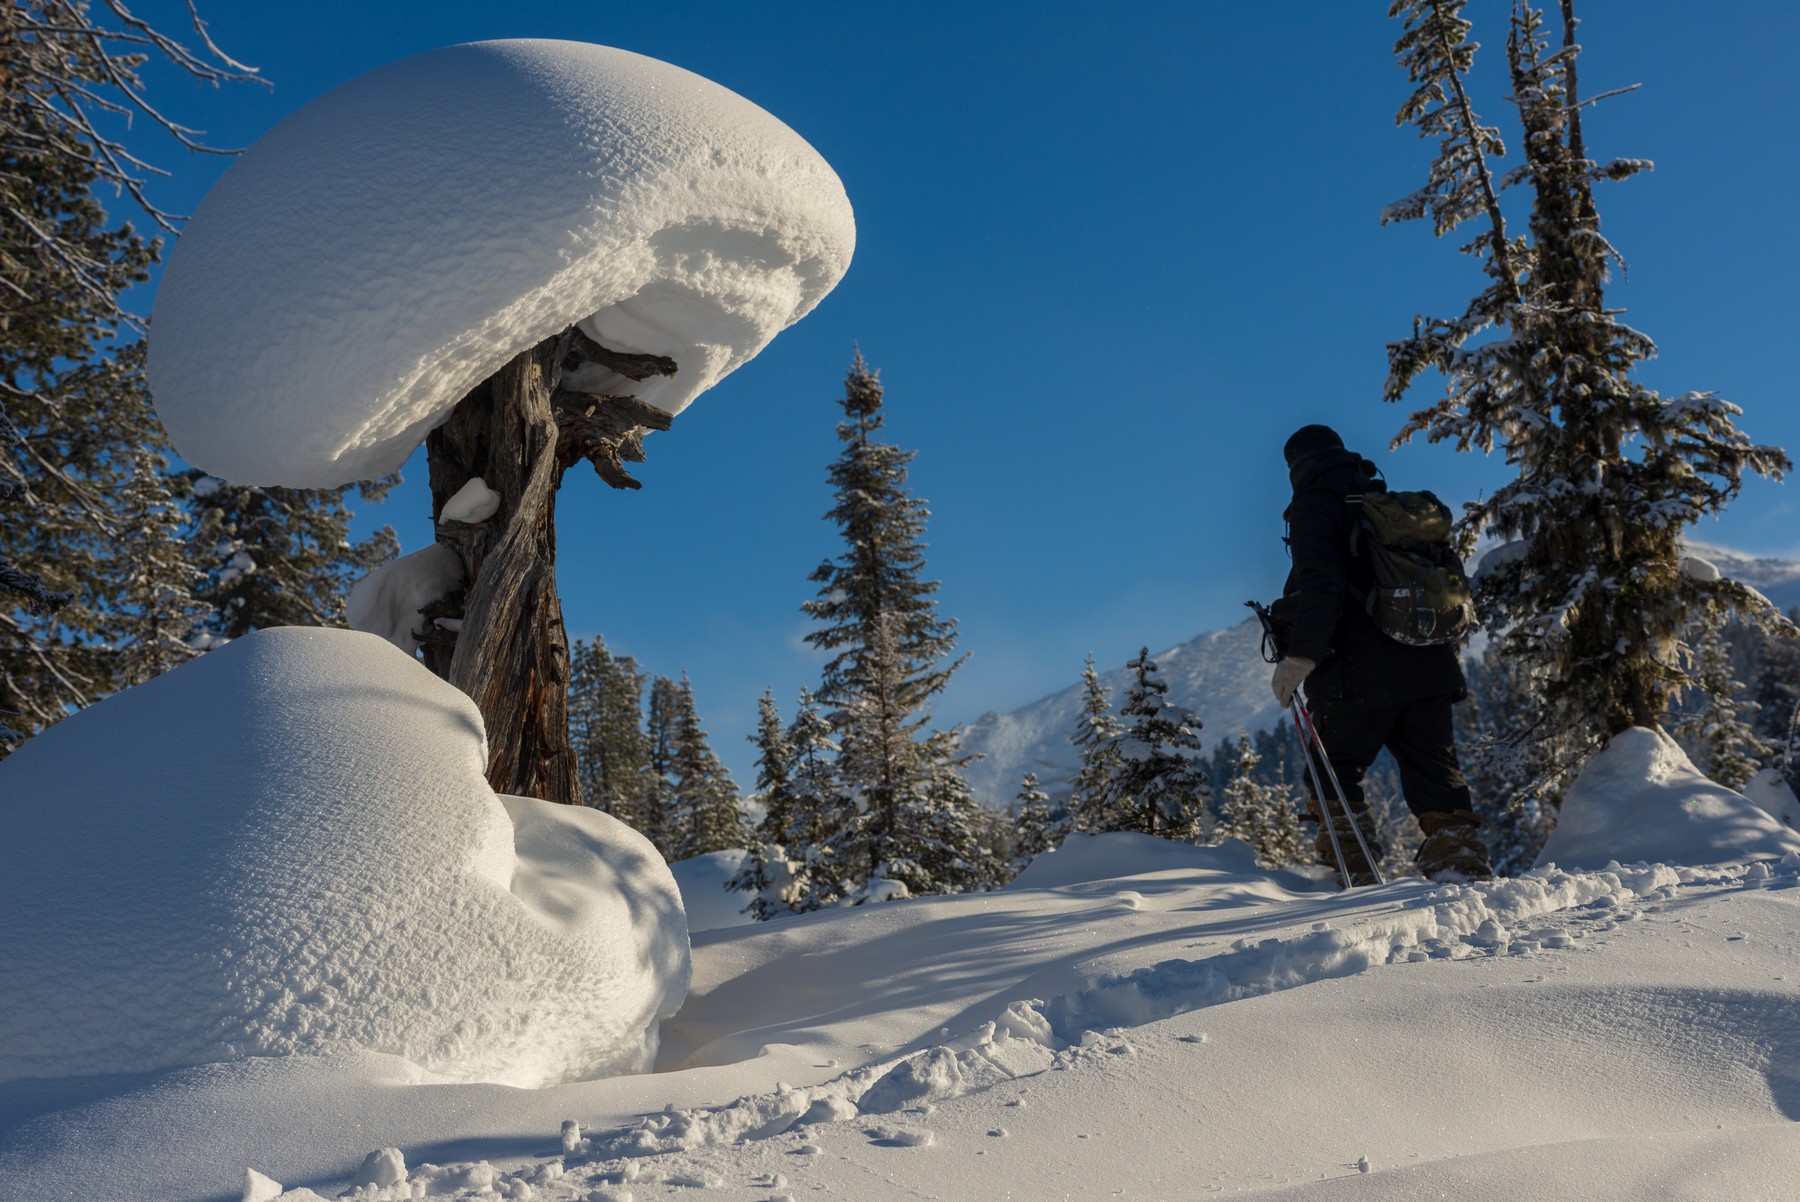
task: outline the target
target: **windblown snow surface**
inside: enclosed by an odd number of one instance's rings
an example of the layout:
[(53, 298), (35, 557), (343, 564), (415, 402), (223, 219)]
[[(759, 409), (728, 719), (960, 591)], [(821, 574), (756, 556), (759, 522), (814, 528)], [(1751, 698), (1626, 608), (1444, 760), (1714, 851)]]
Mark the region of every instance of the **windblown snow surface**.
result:
[[(695, 934), (693, 990), (666, 1024), (655, 1072), (529, 1089), (443, 1082), (393, 1056), (370, 1052), (268, 1056), (136, 1076), (14, 1083), (1, 1094), (0, 1196), (16, 1200), (353, 1198), (574, 1199), (1160, 1199), (1242, 1194), (1302, 1199), (1617, 1199), (1792, 1199), (1800, 1156), (1800, 853), (1750, 861), (1715, 842), (1707, 864), (1681, 867), (1682, 848), (1625, 840), (1654, 861), (1450, 887), (1410, 879), (1339, 895), (1297, 876), (1259, 871), (1242, 844), (1197, 849), (1125, 834), (1075, 838), (1000, 893), (897, 902)], [(1669, 804), (1668, 790), (1646, 789), (1644, 804)]]
[(673, 356), (678, 374), (637, 383), (593, 365), (564, 378), (567, 387), (601, 393), (630, 392), (674, 414), (815, 307), (847, 270), (856, 237), (850, 206), (836, 173), (797, 133), (751, 102), (684, 69), (620, 49), (559, 40), (507, 40), (452, 46), (387, 65), (342, 85), (292, 114), (236, 160), (188, 222), (157, 293), (147, 369), (156, 407), (182, 457), (214, 474), (243, 483), (329, 486), (391, 473), (472, 387), (529, 347), (576, 322), (611, 349)]

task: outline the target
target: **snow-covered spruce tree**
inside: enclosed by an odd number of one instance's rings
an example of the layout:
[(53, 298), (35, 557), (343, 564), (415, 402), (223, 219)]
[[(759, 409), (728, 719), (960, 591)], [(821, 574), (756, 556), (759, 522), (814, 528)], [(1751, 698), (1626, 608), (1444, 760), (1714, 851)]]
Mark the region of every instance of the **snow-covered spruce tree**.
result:
[(677, 690), (673, 728), (671, 804), (671, 861), (743, 846), (744, 833), (739, 794), (721, 760), (711, 748), (698, 716), (691, 683), (684, 671)]
[(792, 911), (805, 912), (838, 903), (852, 889), (854, 868), (841, 853), (838, 838), (857, 813), (853, 802), (845, 795), (836, 771), (837, 744), (830, 723), (810, 690), (802, 690), (795, 719), (786, 734), (791, 756), (789, 776), (793, 804), (783, 840), (791, 880), (782, 894), (783, 904)]
[(196, 592), (209, 608), (205, 629), (224, 640), (241, 637), (252, 630), (285, 625), (343, 627), (345, 598), (352, 584), (400, 552), (392, 528), (384, 527), (360, 541), (351, 538), (347, 496), (354, 487), (363, 501), (379, 503), (399, 477), (330, 489), (305, 489), (231, 484), (190, 469), (186, 474), (193, 527), (190, 538), (206, 577)]
[(120, 582), (116, 682), (121, 688), (142, 683), (196, 656), (204, 647), (202, 623), (207, 607), (193, 595), (203, 578), (190, 559), (186, 533), (187, 517), (172, 489), (183, 482), (168, 475), (166, 458), (147, 449), (135, 455), (135, 469), (121, 497), (121, 521), (112, 571)]
[(577, 755), (583, 801), (640, 830), (646, 829), (646, 796), (650, 774), (650, 745), (643, 728), (644, 679), (631, 656), (612, 656), (599, 634), (589, 643), (578, 640), (572, 648), (569, 699), (571, 739)]
[(1209, 810), (1210, 791), (1202, 764), (1204, 754), (1198, 735), (1202, 723), (1191, 712), (1166, 700), (1167, 686), (1157, 675), (1157, 667), (1145, 647), (1128, 665), (1135, 677), (1120, 714), (1123, 728), (1109, 743), (1114, 768), (1096, 804), (1083, 810), (1084, 831), (1134, 831), (1179, 841), (1208, 842), (1215, 826)]
[(759, 921), (790, 910), (787, 894), (793, 878), (786, 842), (795, 819), (796, 809), (793, 779), (794, 753), (772, 692), (766, 689), (759, 699), (757, 732), (749, 738), (757, 746), (757, 777), (755, 787), (747, 802), (751, 808), (761, 807), (762, 815), (746, 845), (747, 855), (740, 869), (727, 884), (727, 888), (751, 894), (744, 909)]
[(1541, 737), (1537, 725), (1545, 720), (1530, 695), (1528, 667), (1488, 646), (1478, 660), (1464, 660), (1470, 695), (1456, 710), (1456, 742), (1477, 813), (1483, 818), (1482, 835), (1497, 875), (1514, 876), (1530, 868), (1554, 826), (1554, 812), (1580, 758)]
[(1296, 799), (1284, 782), (1272, 785), (1258, 779), (1257, 770), (1261, 759), (1247, 734), (1240, 734), (1236, 747), (1232, 774), (1223, 790), (1218, 837), (1240, 839), (1254, 848), (1259, 863), (1267, 869), (1312, 862), (1313, 852), (1302, 825)]
[(174, 228), (142, 191), (143, 176), (155, 170), (101, 128), (133, 111), (195, 150), (205, 148), (153, 106), (137, 72), (155, 54), (197, 79), (217, 84), (250, 76), (210, 44), (194, 17), (205, 50), (194, 52), (111, 3), (97, 6), (119, 20), (110, 27), (79, 0), (14, 0), (0, 21), (0, 292), (6, 296), (0, 326), (0, 756), (36, 731), (116, 687), (108, 613), (117, 589), (99, 575), (119, 530), (117, 510), (135, 449), (166, 445), (141, 398), (141, 347), (118, 344), (140, 325), (119, 304), (124, 291), (145, 280), (161, 245), (108, 215), (101, 197), (126, 195), (154, 222)]
[(858, 808), (836, 845), (847, 872), (858, 872), (869, 881), (897, 881), (913, 894), (963, 891), (983, 885), (993, 877), (991, 858), (979, 840), (976, 805), (962, 777), (955, 736), (944, 732), (928, 733), (927, 704), (945, 688), (962, 659), (952, 660), (956, 622), (937, 615), (937, 583), (923, 579), (926, 506), (907, 492), (907, 468), (915, 454), (874, 438), (882, 426), (883, 388), (858, 351), (846, 379), (838, 435), (845, 447), (827, 473), (836, 501), (826, 517), (837, 525), (846, 549), (837, 559), (824, 561), (809, 577), (820, 586), (817, 599), (804, 603), (803, 611), (823, 625), (806, 636), (807, 643), (831, 653), (819, 688), (840, 747), (836, 765), (839, 783)]
[(1689, 652), (1688, 670), (1695, 704), (1677, 723), (1671, 734), (1690, 749), (1698, 766), (1713, 780), (1732, 789), (1741, 789), (1771, 757), (1773, 749), (1757, 735), (1754, 725), (1757, 703), (1746, 695), (1745, 687), (1736, 677), (1722, 628), (1715, 625), (1703, 626)]
[[(1800, 640), (1783, 637), (1778, 633), (1760, 632), (1753, 682), (1753, 699), (1757, 705), (1755, 733), (1772, 748), (1773, 763), (1796, 791), (1800, 791)], [(1800, 623), (1800, 608), (1788, 612), (1789, 622)]]
[(1022, 776), (1016, 799), (1016, 812), (1013, 823), (1014, 837), (1011, 858), (1011, 875), (1015, 876), (1035, 858), (1056, 845), (1060, 841), (1052, 819), (1049, 795), (1041, 788), (1036, 772), (1027, 771)]
[(1118, 767), (1113, 744), (1122, 728), (1113, 710), (1110, 694), (1096, 670), (1093, 655), (1088, 653), (1083, 672), (1083, 699), (1075, 730), (1068, 737), (1080, 755), (1080, 763), (1071, 781), (1071, 795), (1069, 803), (1074, 829), (1088, 833), (1106, 828), (1093, 824), (1099, 821), (1108, 786)]
[(642, 822), (636, 828), (653, 843), (666, 860), (673, 861), (680, 858), (675, 852), (679, 835), (676, 825), (673, 778), (677, 749), (679, 716), (681, 705), (679, 687), (667, 677), (657, 676), (650, 683), (645, 718), (647, 768), (639, 813)]
[(101, 358), (63, 372), (49, 385), (11, 398), (13, 434), (0, 438), (0, 469), (19, 490), (20, 502), (9, 507), (0, 523), (0, 558), (58, 598), (56, 606), (34, 602), (30, 593), (0, 603), (0, 725), (12, 733), (0, 738), (0, 753), (119, 687), (117, 657), (122, 600), (118, 553), (126, 519), (122, 504), (143, 455), (160, 447), (135, 364), (141, 361), (134, 346), (111, 359)]
[[(1416, 87), (1396, 118), (1440, 144), (1425, 187), (1383, 211), (1383, 222), (1430, 216), (1440, 236), (1472, 220), (1477, 231), (1462, 249), (1479, 259), (1490, 283), (1458, 318), (1419, 317), (1411, 336), (1390, 345), (1385, 399), (1398, 401), (1421, 372), (1435, 368), (1446, 380), (1443, 397), (1409, 419), (1395, 442), (1420, 434), (1465, 450), (1502, 448), (1518, 476), (1492, 495), (1465, 505), (1464, 537), (1486, 532), (1511, 544), (1478, 582), (1478, 601), (1503, 653), (1527, 666), (1542, 717), (1533, 721), (1543, 746), (1575, 755), (1627, 728), (1659, 726), (1672, 695), (1695, 682), (1677, 655), (1681, 636), (1693, 623), (1716, 623), (1731, 609), (1760, 622), (1780, 620), (1754, 593), (1726, 579), (1700, 580), (1681, 571), (1680, 532), (1735, 498), (1746, 471), (1777, 478), (1790, 464), (1779, 448), (1756, 445), (1734, 427), (1739, 408), (1707, 391), (1666, 398), (1637, 380), (1636, 367), (1655, 354), (1655, 344), (1606, 307), (1605, 288), (1617, 253), (1601, 234), (1592, 186), (1602, 180), (1625, 180), (1650, 165), (1640, 160), (1591, 161), (1583, 140), (1572, 0), (1561, 0), (1561, 46), (1551, 50), (1538, 9), (1515, 7), (1507, 47), (1511, 95), (1522, 129), (1519, 165), (1497, 175), (1504, 147), (1496, 129), (1481, 125), (1464, 85), (1475, 51), (1460, 0), (1398, 0), (1389, 10), (1406, 24), (1395, 51)], [(1530, 188), (1528, 235), (1511, 234), (1501, 207), (1502, 194), (1517, 185)]]

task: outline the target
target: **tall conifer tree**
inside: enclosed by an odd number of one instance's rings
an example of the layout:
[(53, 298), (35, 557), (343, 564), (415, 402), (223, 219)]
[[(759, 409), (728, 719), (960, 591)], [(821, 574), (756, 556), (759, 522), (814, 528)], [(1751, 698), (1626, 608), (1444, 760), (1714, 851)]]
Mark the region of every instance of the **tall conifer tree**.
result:
[[(1383, 221), (1431, 217), (1440, 236), (1472, 220), (1477, 233), (1462, 249), (1479, 260), (1490, 282), (1458, 318), (1416, 318), (1413, 335), (1390, 345), (1386, 399), (1398, 401), (1421, 372), (1435, 368), (1446, 382), (1442, 399), (1411, 416), (1397, 442), (1419, 433), (1465, 450), (1503, 448), (1518, 477), (1465, 509), (1465, 537), (1485, 532), (1511, 542), (1479, 576), (1479, 601), (1504, 653), (1521, 661), (1534, 681), (1544, 719), (1531, 723), (1550, 753), (1563, 761), (1631, 726), (1657, 727), (1673, 694), (1696, 683), (1676, 654), (1681, 635), (1694, 622), (1717, 624), (1729, 608), (1762, 622), (1780, 620), (1755, 594), (1727, 579), (1701, 579), (1682, 570), (1680, 532), (1736, 497), (1745, 471), (1777, 478), (1790, 464), (1778, 447), (1755, 445), (1733, 425), (1741, 409), (1707, 391), (1665, 398), (1636, 379), (1637, 366), (1655, 354), (1655, 344), (1608, 309), (1604, 291), (1618, 254), (1602, 235), (1592, 186), (1599, 181), (1627, 179), (1650, 165), (1630, 158), (1596, 163), (1584, 144), (1573, 0), (1560, 0), (1561, 44), (1552, 49), (1539, 9), (1516, 5), (1507, 42), (1510, 94), (1522, 128), (1520, 164), (1501, 175), (1495, 167), (1505, 148), (1496, 129), (1481, 124), (1464, 85), (1476, 51), (1460, 0), (1396, 0), (1389, 12), (1406, 24), (1395, 50), (1416, 87), (1396, 118), (1440, 143), (1426, 186), (1385, 211)], [(1501, 207), (1502, 192), (1524, 184), (1531, 189), (1526, 235), (1510, 231)]]
[(1228, 785), (1223, 788), (1219, 829), (1220, 838), (1238, 838), (1254, 848), (1259, 864), (1268, 869), (1312, 862), (1313, 851), (1303, 829), (1295, 796), (1283, 779), (1272, 785), (1258, 779), (1257, 772), (1261, 759), (1247, 734), (1239, 734)]
[(945, 688), (962, 659), (952, 660), (956, 622), (937, 615), (937, 583), (923, 579), (927, 508), (907, 491), (907, 469), (915, 454), (881, 441), (883, 388), (858, 351), (847, 377), (837, 433), (845, 448), (827, 474), (836, 499), (827, 517), (838, 526), (846, 549), (811, 573), (819, 594), (802, 608), (822, 625), (806, 636), (808, 643), (830, 653), (819, 692), (840, 745), (836, 766), (839, 783), (857, 804), (837, 843), (845, 868), (873, 880), (901, 881), (914, 894), (955, 891), (979, 886), (992, 877), (992, 860), (980, 842), (975, 804), (962, 777), (955, 737), (943, 732), (929, 733), (927, 704)]
[(1105, 828), (1096, 826), (1108, 788), (1118, 766), (1114, 743), (1122, 728), (1113, 710), (1109, 692), (1096, 670), (1093, 654), (1088, 653), (1083, 672), (1083, 699), (1075, 730), (1068, 737), (1079, 753), (1080, 762), (1071, 782), (1070, 809), (1076, 830), (1089, 831)]
[(1011, 875), (1015, 876), (1039, 856), (1059, 842), (1051, 814), (1048, 794), (1042, 789), (1035, 772), (1028, 771), (1023, 774), (1016, 798), (1017, 805)]
[(578, 640), (572, 648), (569, 699), (571, 742), (577, 754), (584, 803), (609, 813), (637, 829), (646, 831), (646, 794), (650, 786), (650, 744), (643, 727), (644, 678), (631, 657), (612, 655), (598, 634), (591, 643)]
[(1736, 678), (1723, 631), (1714, 625), (1702, 628), (1689, 656), (1697, 706), (1680, 720), (1672, 734), (1698, 750), (1697, 762), (1711, 779), (1732, 789), (1741, 789), (1772, 755), (1772, 748), (1758, 736), (1753, 725), (1757, 703), (1747, 697), (1744, 685)]
[(1198, 735), (1202, 723), (1192, 713), (1166, 699), (1168, 687), (1157, 674), (1157, 666), (1144, 647), (1128, 667), (1135, 677), (1120, 715), (1124, 727), (1109, 743), (1115, 768), (1097, 804), (1084, 815), (1084, 829), (1098, 831), (1134, 831), (1180, 841), (1207, 842), (1215, 826), (1209, 811), (1210, 790), (1202, 763), (1204, 754)]
[(697, 713), (691, 682), (684, 672), (677, 688), (671, 768), (671, 853), (665, 853), (672, 861), (743, 846), (744, 836), (739, 794), (722, 762), (711, 748)]
[(638, 828), (668, 860), (679, 859), (674, 853), (678, 836), (674, 806), (673, 776), (677, 751), (679, 715), (681, 705), (678, 685), (667, 677), (657, 676), (650, 683), (645, 718), (647, 767)]
[(223, 639), (239, 638), (251, 631), (281, 625), (344, 626), (345, 597), (356, 581), (400, 553), (392, 528), (384, 527), (360, 541), (351, 538), (348, 495), (354, 487), (363, 501), (379, 503), (399, 477), (327, 490), (233, 485), (192, 470), (185, 475), (194, 519), (191, 536), (196, 560), (206, 574), (196, 592), (208, 605), (207, 630)]
[(193, 595), (202, 577), (191, 561), (185, 534), (187, 519), (171, 487), (179, 482), (168, 476), (165, 458), (144, 448), (132, 456), (135, 468), (121, 497), (119, 538), (114, 547), (115, 565), (112, 570), (120, 585), (115, 680), (120, 688), (142, 683), (196, 656), (202, 648), (204, 605)]

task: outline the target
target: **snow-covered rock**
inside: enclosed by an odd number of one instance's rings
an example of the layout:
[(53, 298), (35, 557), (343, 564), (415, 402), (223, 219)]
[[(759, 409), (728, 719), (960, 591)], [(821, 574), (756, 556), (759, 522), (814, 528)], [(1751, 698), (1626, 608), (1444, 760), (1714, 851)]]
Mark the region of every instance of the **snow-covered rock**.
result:
[(1771, 816), (1791, 828), (1800, 828), (1800, 801), (1776, 767), (1760, 769), (1745, 786), (1743, 792), (1749, 800)]
[(530, 1086), (645, 1069), (656, 1052), (659, 1021), (678, 1008), (689, 984), (689, 950), (680, 898), (664, 862), (639, 834), (598, 811), (494, 795), (484, 779), (485, 743), (479, 712), (466, 697), (381, 640), (349, 631), (283, 628), (258, 632), (64, 720), (0, 764), (0, 1081), (129, 1073), (290, 1053), (386, 1052), (441, 1078)]
[(1705, 865), (1778, 858), (1800, 850), (1800, 832), (1785, 826), (1740, 793), (1713, 782), (1698, 771), (1674, 740), (1662, 732), (1637, 727), (1618, 734), (1585, 765), (1563, 800), (1557, 825), (1537, 860), (1538, 867), (1553, 865), (1566, 869), (1603, 868), (1612, 862)]
[(224, 175), (188, 223), (158, 289), (147, 370), (157, 410), (184, 459), (237, 482), (324, 487), (392, 472), (469, 389), (524, 349), (576, 322), (610, 348), (673, 356), (678, 375), (634, 384), (603, 369), (586, 369), (568, 385), (598, 392), (630, 392), (674, 414), (811, 310), (845, 273), (854, 247), (854, 218), (838, 177), (812, 147), (779, 120), (729, 90), (670, 64), (618, 49), (567, 41), (511, 40), (452, 46), (381, 67), (313, 100), (255, 143)]

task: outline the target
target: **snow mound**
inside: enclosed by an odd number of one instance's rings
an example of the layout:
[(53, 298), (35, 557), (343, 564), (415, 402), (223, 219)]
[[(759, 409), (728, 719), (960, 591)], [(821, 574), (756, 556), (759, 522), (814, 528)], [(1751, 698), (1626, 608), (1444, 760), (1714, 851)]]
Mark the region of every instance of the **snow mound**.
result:
[(1777, 768), (1770, 767), (1759, 770), (1745, 786), (1743, 793), (1751, 802), (1789, 828), (1800, 828), (1800, 801)]
[(667, 63), (610, 47), (552, 40), (509, 40), (456, 45), (393, 63), (336, 88), (287, 118), (235, 162), (189, 221), (158, 289), (147, 372), (158, 411), (182, 457), (234, 482), (325, 487), (392, 472), (470, 389), (520, 352), (575, 322), (611, 349), (673, 356), (679, 374), (638, 384), (596, 367), (564, 382), (587, 392), (628, 392), (675, 414), (811, 310), (845, 273), (854, 247), (854, 218), (838, 177), (812, 147), (772, 115), (721, 86)]
[(417, 633), (426, 622), (419, 611), (462, 586), (464, 579), (463, 563), (455, 551), (445, 544), (433, 542), (422, 549), (379, 565), (351, 588), (346, 599), (346, 619), (350, 628), (378, 636), (411, 655), (420, 648)]
[(669, 866), (680, 891), (690, 931), (697, 932), (752, 924), (756, 920), (744, 911), (753, 894), (727, 888), (727, 884), (741, 869), (748, 855), (744, 849), (731, 849), (687, 858)]
[(1604, 868), (1610, 863), (1722, 864), (1781, 857), (1800, 850), (1800, 833), (1785, 826), (1741, 794), (1714, 782), (1699, 772), (1674, 740), (1661, 731), (1635, 727), (1617, 735), (1586, 764), (1564, 798), (1557, 825), (1536, 863), (1571, 868)]
[(0, 765), (0, 1080), (128, 1073), (262, 1056), (362, 1050), (396, 1055), (440, 1078), (531, 1086), (646, 1069), (656, 1050), (659, 1021), (680, 1006), (689, 982), (689, 949), (679, 895), (663, 861), (641, 835), (600, 812), (493, 794), (484, 778), (485, 742), (478, 711), (466, 697), (378, 638), (348, 631), (283, 628), (258, 632), (63, 721)]

